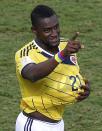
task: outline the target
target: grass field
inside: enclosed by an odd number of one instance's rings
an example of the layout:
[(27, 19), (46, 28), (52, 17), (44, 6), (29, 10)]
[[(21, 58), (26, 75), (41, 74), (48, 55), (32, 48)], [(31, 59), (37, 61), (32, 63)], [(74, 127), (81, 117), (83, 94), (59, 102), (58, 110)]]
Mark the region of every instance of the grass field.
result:
[(17, 116), (20, 111), (19, 107), (20, 99), (20, 92), (18, 83), (16, 79), (15, 68), (15, 63), (14, 56), (16, 51), (25, 43), (26, 43), (34, 38), (30, 29), (31, 25), (30, 20), (30, 13), (33, 7), (39, 4), (43, 4), (50, 5), (57, 13), (59, 17), (61, 28), (61, 35), (66, 38), (70, 38), (75, 31), (80, 31), (80, 40), (85, 44), (85, 49), (79, 52), (79, 63), (81, 70), (82, 74), (86, 76), (91, 82), (91, 93), (90, 97), (86, 100), (80, 103), (67, 107), (66, 108), (64, 116), (65, 124), (65, 131), (102, 131), (102, 73), (102, 0), (50, 0), (52, 1), (46, 0), (0, 0), (0, 131), (14, 131), (15, 122)]

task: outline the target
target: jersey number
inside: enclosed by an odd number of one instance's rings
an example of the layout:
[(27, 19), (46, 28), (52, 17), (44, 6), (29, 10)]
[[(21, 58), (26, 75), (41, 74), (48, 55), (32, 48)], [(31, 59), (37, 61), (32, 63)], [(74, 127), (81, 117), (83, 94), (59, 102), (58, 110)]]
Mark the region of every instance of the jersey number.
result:
[(79, 88), (75, 86), (76, 80), (78, 79), (80, 83), (80, 87), (82, 85), (81, 82), (81, 81), (78, 75), (74, 76), (70, 76), (69, 79), (72, 80), (72, 91), (77, 91), (78, 89)]

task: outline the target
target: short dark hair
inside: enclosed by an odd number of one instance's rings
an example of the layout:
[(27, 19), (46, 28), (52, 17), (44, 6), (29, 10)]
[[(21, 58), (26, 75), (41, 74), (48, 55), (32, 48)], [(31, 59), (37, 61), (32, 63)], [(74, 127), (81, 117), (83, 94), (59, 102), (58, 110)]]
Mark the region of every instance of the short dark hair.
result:
[(33, 26), (35, 26), (39, 23), (38, 22), (41, 18), (45, 18), (53, 16), (51, 15), (56, 15), (55, 11), (51, 8), (45, 5), (39, 5), (35, 7), (31, 13), (31, 21)]

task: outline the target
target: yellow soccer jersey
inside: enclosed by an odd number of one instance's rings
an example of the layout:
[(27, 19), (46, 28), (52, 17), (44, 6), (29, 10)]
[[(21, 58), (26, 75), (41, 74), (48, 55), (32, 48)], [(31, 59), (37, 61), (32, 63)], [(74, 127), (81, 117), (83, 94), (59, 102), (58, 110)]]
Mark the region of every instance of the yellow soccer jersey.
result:
[[(22, 48), (18, 51), (17, 51), (15, 56), (16, 64), (16, 71), (20, 87), (22, 96), (21, 105), (21, 110), (23, 110), (27, 113), (31, 113), (32, 112), (37, 111), (52, 119), (59, 120), (61, 119), (63, 114), (65, 105), (71, 104), (75, 102), (76, 102), (76, 97), (78, 96), (78, 92), (81, 91), (80, 86), (84, 84), (83, 78), (82, 77), (79, 73), (79, 67), (77, 63), (77, 59), (75, 54), (68, 56), (64, 62), (59, 64), (54, 70), (54, 71), (44, 78), (35, 82), (32, 82), (28, 80), (23, 78), (21, 74), (22, 69), (28, 64), (30, 63), (34, 63), (37, 64), (46, 60), (54, 56), (40, 47), (39, 47), (35, 41), (33, 39), (33, 41), (29, 43)], [(67, 42), (60, 42), (59, 50), (61, 50), (65, 47), (66, 43)]]

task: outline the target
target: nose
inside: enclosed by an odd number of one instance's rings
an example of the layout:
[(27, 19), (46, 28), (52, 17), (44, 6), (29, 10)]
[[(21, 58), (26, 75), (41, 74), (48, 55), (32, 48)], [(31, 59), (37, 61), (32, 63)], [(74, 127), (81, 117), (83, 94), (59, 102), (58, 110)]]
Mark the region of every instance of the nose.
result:
[(58, 31), (56, 29), (52, 29), (51, 34), (52, 37), (56, 37), (58, 35)]

